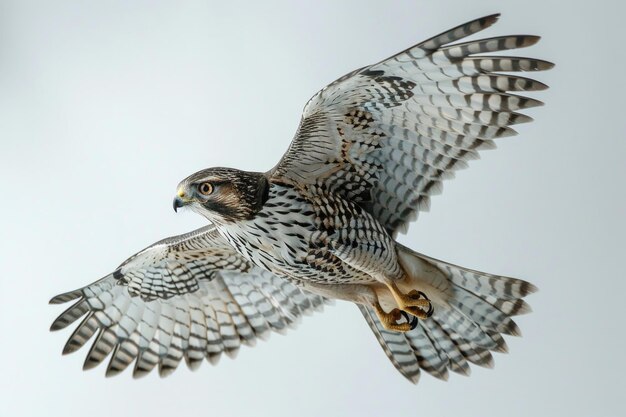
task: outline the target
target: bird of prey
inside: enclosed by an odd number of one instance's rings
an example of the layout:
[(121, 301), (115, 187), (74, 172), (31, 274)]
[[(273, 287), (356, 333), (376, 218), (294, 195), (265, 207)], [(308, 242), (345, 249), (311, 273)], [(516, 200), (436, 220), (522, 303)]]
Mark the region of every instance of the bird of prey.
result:
[(302, 315), (319, 309), (332, 300), (345, 300), (356, 304), (391, 362), (410, 382), (417, 383), (421, 370), (445, 380), (449, 370), (468, 375), (470, 362), (482, 366), (492, 365), (491, 351), (507, 351), (503, 336), (520, 334), (511, 317), (530, 310), (523, 298), (537, 289), (524, 280), (494, 275), (465, 268), (415, 252), (395, 240), (442, 189), (442, 184), (483, 150), (495, 148), (495, 140), (515, 134), (512, 125), (532, 120), (517, 111), (542, 104), (514, 92), (544, 90), (547, 85), (511, 73), (549, 69), (554, 65), (543, 60), (492, 53), (530, 46), (539, 41), (537, 36), (515, 35), (457, 42), (496, 23), (498, 14), (465, 23), (372, 65), (350, 72), (319, 91), (306, 103), (298, 130), (286, 153), (274, 168), (264, 173), (214, 167), (194, 173), (179, 183), (173, 205), (175, 210), (185, 206), (207, 218), (209, 225), (189, 233), (164, 239), (130, 257), (110, 274), (88, 286), (53, 297), (52, 304), (76, 301), (52, 323), (51, 330), (62, 329), (82, 317), (62, 352), (74, 352), (95, 336), (83, 367), (92, 368), (110, 356), (106, 376), (119, 373), (134, 362), (133, 376), (143, 376), (158, 366), (159, 375), (169, 375), (183, 359), (193, 370), (206, 359), (214, 364), (223, 353), (233, 357), (241, 345), (254, 345), (256, 338), (264, 339), (273, 331), (282, 332), (296, 324)]

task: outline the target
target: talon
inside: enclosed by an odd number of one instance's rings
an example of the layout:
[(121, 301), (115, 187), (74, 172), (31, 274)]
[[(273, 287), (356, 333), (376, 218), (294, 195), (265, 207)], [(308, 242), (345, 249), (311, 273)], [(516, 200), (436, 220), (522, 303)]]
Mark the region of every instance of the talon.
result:
[(407, 323), (410, 323), (411, 319), (410, 321), (409, 313), (408, 315), (405, 311), (399, 310), (403, 318), (405, 319)]
[(418, 319), (415, 315), (410, 315), (406, 312), (402, 310), (399, 310), (406, 321), (409, 325), (410, 326), (410, 330), (412, 330), (416, 328), (418, 324)]
[(429, 307), (428, 312), (427, 310), (426, 315), (428, 318), (432, 316), (434, 312), (434, 307), (432, 303), (428, 303), (430, 304)]
[[(387, 313), (382, 308), (377, 302), (373, 306), (378, 317), (381, 323), (385, 329), (390, 330), (402, 332), (406, 332), (412, 330), (416, 324), (409, 320), (409, 315), (405, 312), (396, 308)], [(400, 323), (399, 322), (404, 316), (406, 322)]]
[(388, 285), (396, 301), (399, 308), (395, 308), (389, 312), (385, 312), (377, 303), (374, 307), (382, 325), (385, 329), (390, 330), (405, 332), (415, 329), (419, 324), (419, 320), (425, 320), (433, 315), (434, 311), (433, 304), (423, 291), (412, 290), (407, 293), (401, 292), (394, 282)]
[(417, 291), (418, 297), (424, 297), (422, 298), (428, 301), (428, 309), (426, 313), (427, 318), (428, 317), (431, 317), (434, 312), (434, 307), (432, 302), (430, 302), (430, 300), (426, 295), (426, 294), (421, 291)]
[(415, 316), (422, 320), (432, 316), (434, 309), (433, 305), (424, 292), (413, 289), (407, 293), (403, 293), (393, 281), (388, 286), (397, 303), (399, 308), (406, 311), (410, 314)]

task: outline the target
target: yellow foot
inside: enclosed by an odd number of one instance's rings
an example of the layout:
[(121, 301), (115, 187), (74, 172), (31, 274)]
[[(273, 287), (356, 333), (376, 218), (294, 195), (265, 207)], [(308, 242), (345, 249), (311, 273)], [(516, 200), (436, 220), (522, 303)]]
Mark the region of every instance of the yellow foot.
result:
[(422, 291), (412, 290), (405, 294), (398, 288), (395, 282), (391, 282), (388, 286), (389, 289), (397, 303), (400, 309), (422, 320), (431, 317), (434, 311), (433, 305), (426, 295)]
[[(388, 313), (383, 310), (379, 303), (375, 303), (373, 307), (384, 328), (388, 330), (403, 332), (407, 332), (414, 329), (417, 325), (418, 321), (416, 317), (411, 317), (405, 312), (397, 308), (395, 308)], [(402, 318), (404, 318), (405, 322), (400, 322)]]

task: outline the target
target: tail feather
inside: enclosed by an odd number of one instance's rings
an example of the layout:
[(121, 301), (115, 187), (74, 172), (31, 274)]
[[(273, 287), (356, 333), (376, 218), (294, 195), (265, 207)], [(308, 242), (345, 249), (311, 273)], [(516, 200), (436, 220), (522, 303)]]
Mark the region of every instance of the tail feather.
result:
[(431, 339), (438, 348), (440, 353), (444, 353), (448, 359), (448, 365), (450, 370), (461, 375), (469, 376), (471, 372), (471, 369), (465, 357), (438, 323), (434, 319), (421, 322), (420, 324), (427, 332), (431, 337)]
[(414, 332), (407, 333), (405, 336), (416, 356), (420, 367), (433, 376), (443, 380), (448, 380), (447, 359), (444, 355), (440, 355), (437, 349), (433, 344), (426, 332), (421, 326), (418, 326)]
[(476, 365), (487, 367), (492, 367), (493, 362), (490, 354), (488, 356), (489, 350), (481, 347), (464, 338), (459, 334), (445, 321), (435, 317), (435, 321), (437, 321), (442, 330), (456, 347), (466, 360)]
[(431, 258), (425, 256), (420, 254), (421, 258), (433, 264), (448, 276), (451, 282), (457, 286), (468, 290), (476, 294), (484, 296), (491, 296), (499, 299), (508, 300), (517, 300), (539, 290), (534, 285), (526, 281), (514, 278), (494, 275), (461, 267)]
[(384, 329), (373, 310), (363, 306), (359, 307), (387, 355), (398, 370), (413, 383), (417, 383), (420, 369), (440, 379), (448, 379), (448, 370), (469, 376), (470, 370), (468, 362), (485, 367), (493, 367), (492, 351), (505, 353), (509, 350), (502, 335), (521, 335), (520, 330), (511, 317), (530, 312), (530, 307), (522, 298), (538, 290), (535, 286), (523, 280), (490, 274), (465, 268), (422, 255), (398, 244), (397, 249), (400, 263), (410, 279), (411, 288), (423, 291), (434, 302), (434, 313), (432, 317), (420, 322), (416, 328), (406, 333), (400, 333)]
[(465, 339), (451, 328), (447, 323), (440, 321), (435, 318), (439, 323), (442, 329), (448, 336), (467, 361), (477, 365), (490, 368), (493, 367), (493, 359), (488, 349), (480, 347)]
[(406, 339), (403, 333), (396, 332), (385, 329), (373, 310), (367, 306), (357, 305), (365, 318), (387, 356), (398, 371), (410, 381), (416, 384), (419, 380), (421, 372), (419, 363), (413, 349)]
[(454, 287), (454, 296), (449, 300), (449, 304), (455, 309), (468, 318), (474, 323), (480, 323), (481, 326), (488, 329), (492, 329), (505, 334), (516, 335), (517, 327), (511, 318), (492, 304), (480, 297), (462, 288)]
[(454, 308), (449, 308), (447, 309), (442, 309), (435, 315), (435, 319), (440, 323), (442, 327), (452, 333), (458, 335), (460, 339), (474, 346), (490, 349), (496, 345), (493, 341), (476, 323)]
[(497, 332), (492, 330), (485, 329), (483, 328), (487, 334), (491, 337), (495, 344), (495, 346), (492, 350), (495, 352), (504, 353), (508, 353), (508, 345), (507, 345), (505, 340), (500, 333)]
[(484, 300), (493, 305), (493, 306), (509, 316), (514, 316), (526, 314), (532, 312), (532, 307), (522, 299), (512, 300), (499, 300), (494, 297), (486, 296), (481, 296)]

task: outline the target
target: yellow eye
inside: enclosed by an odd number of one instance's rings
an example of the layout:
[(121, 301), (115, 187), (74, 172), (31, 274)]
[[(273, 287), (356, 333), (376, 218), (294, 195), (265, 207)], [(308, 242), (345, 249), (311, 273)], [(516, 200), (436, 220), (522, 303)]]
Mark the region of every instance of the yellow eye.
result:
[(204, 183), (203, 183), (198, 186), (198, 190), (201, 194), (206, 195), (210, 195), (213, 191), (213, 187), (211, 183), (207, 182), (206, 182)]

